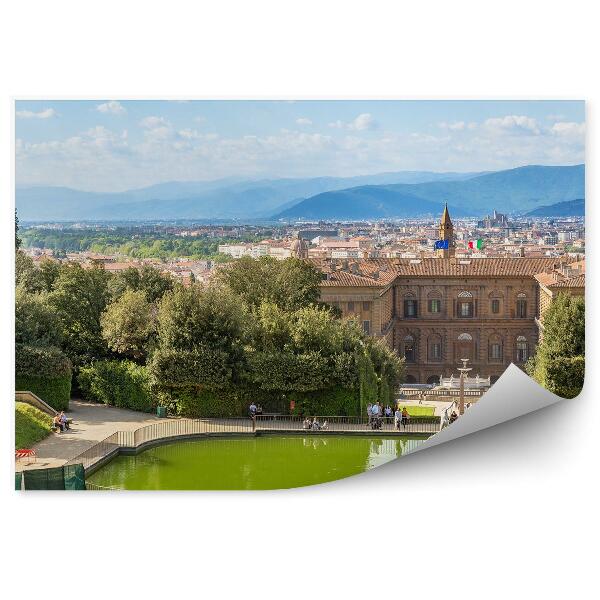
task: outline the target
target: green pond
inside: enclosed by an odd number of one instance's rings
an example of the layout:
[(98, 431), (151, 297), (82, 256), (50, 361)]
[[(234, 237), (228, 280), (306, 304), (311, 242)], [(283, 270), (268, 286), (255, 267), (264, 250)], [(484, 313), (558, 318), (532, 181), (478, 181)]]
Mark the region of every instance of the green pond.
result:
[(103, 487), (132, 490), (258, 490), (288, 488), (318, 484), (351, 476), (384, 464), (413, 449), (429, 436), (384, 437), (296, 435), (292, 436), (265, 436), (242, 438), (218, 438), (179, 442), (153, 447), (135, 456), (118, 456), (87, 479), (90, 483)]

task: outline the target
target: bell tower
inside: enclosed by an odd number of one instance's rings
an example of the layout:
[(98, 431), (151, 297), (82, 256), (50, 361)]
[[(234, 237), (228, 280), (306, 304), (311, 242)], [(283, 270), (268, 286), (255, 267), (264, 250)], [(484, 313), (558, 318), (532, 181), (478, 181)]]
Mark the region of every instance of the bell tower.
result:
[(455, 255), (455, 245), (453, 231), (453, 225), (450, 218), (447, 202), (446, 201), (439, 227), (439, 240), (448, 242), (447, 247), (437, 250), (438, 255), (444, 258), (448, 258)]

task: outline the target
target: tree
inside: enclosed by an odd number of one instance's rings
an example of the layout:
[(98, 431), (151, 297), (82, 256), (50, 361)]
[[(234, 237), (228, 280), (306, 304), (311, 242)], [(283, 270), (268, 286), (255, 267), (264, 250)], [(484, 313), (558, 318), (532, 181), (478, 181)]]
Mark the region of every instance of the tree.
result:
[(583, 297), (577, 297), (566, 294), (559, 294), (549, 307), (544, 317), (544, 331), (542, 341), (538, 347), (535, 356), (526, 365), (527, 372), (541, 385), (550, 391), (562, 397), (571, 398), (577, 396), (583, 387), (584, 379), (585, 351), (585, 302)]
[(15, 305), (15, 343), (39, 346), (59, 346), (62, 340), (61, 325), (56, 313), (48, 304), (46, 295), (29, 293), (23, 286), (18, 286), (16, 290)]
[(21, 286), (29, 292), (35, 293), (43, 290), (40, 283), (33, 260), (21, 250), (17, 250), (15, 257), (15, 282), (16, 286)]
[(60, 321), (63, 335), (62, 348), (76, 367), (106, 356), (109, 350), (102, 334), (100, 318), (109, 303), (108, 282), (110, 275), (99, 265), (85, 270), (80, 264), (68, 264), (61, 267), (52, 291), (48, 295), (48, 303), (55, 311)]
[(148, 355), (151, 342), (155, 332), (155, 308), (147, 300), (143, 291), (126, 290), (118, 299), (109, 305), (101, 317), (102, 336), (111, 350), (135, 360), (143, 359)]
[(263, 257), (256, 259), (249, 257), (242, 258), (222, 268), (218, 274), (218, 280), (231, 289), (235, 294), (239, 295), (252, 310), (256, 310), (264, 302), (274, 303), (282, 309), (291, 311), (317, 304), (320, 296), (319, 284), (322, 278), (321, 273), (308, 262), (293, 258), (279, 261), (271, 257)]
[(174, 288), (174, 281), (170, 276), (162, 274), (159, 270), (145, 264), (140, 270), (132, 266), (120, 273), (111, 281), (110, 286), (112, 297), (117, 298), (124, 293), (127, 289), (135, 291), (142, 291), (145, 295), (148, 302), (152, 303), (160, 300), (165, 293)]
[(19, 230), (19, 221), (17, 213), (17, 211), (15, 208), (15, 249), (17, 252), (20, 248), (22, 244), (22, 240), (20, 238), (18, 234)]
[(60, 273), (60, 262), (46, 258), (41, 260), (37, 274), (37, 285), (44, 291), (48, 292), (52, 291), (54, 284)]

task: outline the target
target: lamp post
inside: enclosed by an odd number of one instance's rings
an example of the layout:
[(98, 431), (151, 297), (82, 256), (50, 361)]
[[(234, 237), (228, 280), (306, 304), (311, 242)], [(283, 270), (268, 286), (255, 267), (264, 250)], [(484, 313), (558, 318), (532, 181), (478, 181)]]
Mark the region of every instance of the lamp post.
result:
[(464, 383), (466, 374), (473, 369), (467, 367), (468, 360), (470, 360), (466, 358), (461, 359), (463, 366), (458, 368), (458, 370), (460, 373), (460, 387), (459, 410), (459, 414), (462, 416), (464, 413), (465, 402), (464, 401)]

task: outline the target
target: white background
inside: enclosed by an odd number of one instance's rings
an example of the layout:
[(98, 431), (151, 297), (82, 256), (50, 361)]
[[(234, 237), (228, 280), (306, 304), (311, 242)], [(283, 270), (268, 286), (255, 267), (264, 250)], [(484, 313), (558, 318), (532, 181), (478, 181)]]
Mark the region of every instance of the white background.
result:
[(587, 240), (590, 274), (597, 271), (594, 143), (598, 134), (595, 114), (598, 103), (598, 20), (587, 2), (387, 2), (321, 1), (117, 2), (52, 1), (4, 3), (0, 17), (2, 193), (2, 344), (3, 354), (2, 501), (2, 587), (15, 586), (14, 597), (142, 598), (259, 596), (265, 598), (391, 596), (466, 598), (586, 598), (596, 593), (598, 532), (598, 354), (593, 340), (599, 332), (597, 312), (590, 299), (598, 296), (598, 286), (588, 274), (588, 375), (584, 395), (521, 419), (405, 459), (376, 472), (334, 484), (295, 491), (260, 493), (15, 494), (12, 489), (12, 277), (13, 221), (11, 97), (152, 97), (585, 98), (588, 102)]

